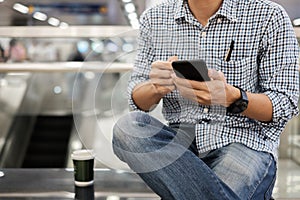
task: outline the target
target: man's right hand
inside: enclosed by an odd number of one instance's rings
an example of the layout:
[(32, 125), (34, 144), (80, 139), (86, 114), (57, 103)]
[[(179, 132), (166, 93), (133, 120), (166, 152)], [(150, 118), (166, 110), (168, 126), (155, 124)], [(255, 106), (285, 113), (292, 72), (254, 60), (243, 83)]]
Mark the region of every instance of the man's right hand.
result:
[(177, 56), (173, 56), (169, 58), (168, 61), (156, 61), (152, 63), (150, 74), (149, 73), (151, 83), (154, 85), (157, 91), (162, 97), (171, 92), (176, 88), (171, 76), (174, 72), (171, 64), (172, 62), (178, 60), (178, 58)]
[(178, 60), (177, 56), (173, 56), (168, 59), (168, 61), (157, 61), (152, 64), (151, 70), (149, 75), (151, 80), (137, 84), (132, 93), (132, 97), (136, 105), (141, 109), (145, 111), (148, 111), (153, 109), (165, 95), (171, 92), (176, 88), (172, 79), (172, 75), (174, 72), (171, 63), (176, 60)]

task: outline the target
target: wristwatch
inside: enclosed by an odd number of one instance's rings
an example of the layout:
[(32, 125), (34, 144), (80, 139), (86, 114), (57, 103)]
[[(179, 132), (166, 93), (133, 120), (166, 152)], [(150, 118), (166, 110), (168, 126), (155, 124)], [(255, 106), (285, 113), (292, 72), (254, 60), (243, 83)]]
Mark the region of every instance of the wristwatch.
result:
[(227, 112), (234, 113), (232, 114), (237, 114), (241, 113), (247, 109), (248, 105), (248, 98), (246, 93), (243, 89), (239, 88), (241, 87), (233, 86), (239, 89), (240, 91), (241, 97), (230, 105), (231, 106), (227, 107)]

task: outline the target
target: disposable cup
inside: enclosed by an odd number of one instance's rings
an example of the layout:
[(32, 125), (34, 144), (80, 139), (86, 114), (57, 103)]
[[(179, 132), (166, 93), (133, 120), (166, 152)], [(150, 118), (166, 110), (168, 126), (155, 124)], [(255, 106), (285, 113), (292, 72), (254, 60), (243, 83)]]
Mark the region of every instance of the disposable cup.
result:
[(94, 181), (94, 154), (93, 150), (90, 150), (85, 149), (81, 150), (77, 150), (72, 153), (71, 157), (73, 161), (74, 171), (74, 177), (75, 185), (81, 187), (90, 186), (88, 185), (93, 185)]

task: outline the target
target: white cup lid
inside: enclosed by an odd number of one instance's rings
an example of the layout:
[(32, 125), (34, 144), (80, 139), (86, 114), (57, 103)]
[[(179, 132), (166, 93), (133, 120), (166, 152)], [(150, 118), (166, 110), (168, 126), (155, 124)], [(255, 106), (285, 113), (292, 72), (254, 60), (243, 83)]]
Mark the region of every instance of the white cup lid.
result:
[(72, 153), (71, 158), (74, 160), (86, 160), (93, 159), (95, 156), (94, 152), (92, 151), (94, 150), (83, 149), (81, 150), (77, 150)]

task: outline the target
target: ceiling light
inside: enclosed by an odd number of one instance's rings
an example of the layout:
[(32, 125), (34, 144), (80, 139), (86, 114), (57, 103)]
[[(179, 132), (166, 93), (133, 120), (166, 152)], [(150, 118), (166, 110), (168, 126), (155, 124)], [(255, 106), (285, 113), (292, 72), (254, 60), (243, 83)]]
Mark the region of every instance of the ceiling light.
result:
[(20, 12), (24, 14), (27, 14), (29, 10), (29, 8), (28, 7), (23, 5), (19, 3), (15, 3), (13, 6), (13, 9)]
[(110, 41), (110, 42), (107, 43), (106, 48), (108, 51), (113, 52), (117, 52), (119, 50), (119, 46), (118, 48), (117, 44), (115, 44), (115, 43)]
[(33, 15), (33, 19), (34, 18), (41, 21), (45, 21), (47, 19), (47, 15), (43, 13), (39, 12), (35, 12)]
[(69, 26), (70, 25), (65, 22), (61, 22), (59, 26), (60, 28), (65, 29), (69, 27)]
[(122, 3), (128, 3), (132, 1), (130, 0), (121, 0), (124, 2)]
[(137, 13), (133, 12), (134, 13), (129, 13), (128, 15), (128, 19), (131, 20), (137, 19), (138, 18)]
[(136, 20), (130, 20), (130, 23), (133, 29), (139, 29), (139, 23), (138, 19), (134, 19)]
[(62, 87), (60, 86), (56, 86), (53, 88), (53, 92), (56, 94), (61, 94), (62, 92)]
[(57, 18), (54, 18), (52, 17), (48, 19), (48, 23), (53, 26), (57, 26), (61, 23), (60, 22)]
[(134, 50), (134, 49), (133, 45), (129, 43), (125, 43), (124, 45), (123, 43), (122, 50), (125, 52), (130, 52)]
[(293, 22), (294, 26), (300, 26), (300, 18), (296, 18), (298, 19), (294, 19)]
[(116, 196), (107, 196), (106, 200), (120, 200), (120, 197)]
[(0, 3), (4, 2), (4, 0), (0, 0)]
[(104, 49), (104, 45), (102, 41), (95, 41), (97, 42), (93, 42), (91, 46), (93, 51), (97, 53), (102, 53)]
[(127, 3), (127, 5), (126, 3), (124, 7), (126, 12), (129, 13), (135, 12), (135, 5), (132, 3)]
[(89, 42), (85, 41), (81, 41), (77, 42), (77, 50), (81, 53), (86, 53), (89, 49)]

